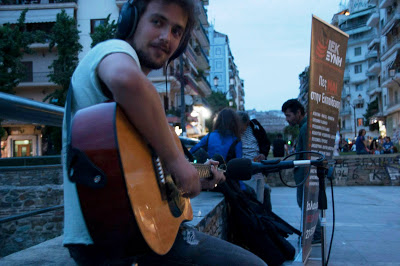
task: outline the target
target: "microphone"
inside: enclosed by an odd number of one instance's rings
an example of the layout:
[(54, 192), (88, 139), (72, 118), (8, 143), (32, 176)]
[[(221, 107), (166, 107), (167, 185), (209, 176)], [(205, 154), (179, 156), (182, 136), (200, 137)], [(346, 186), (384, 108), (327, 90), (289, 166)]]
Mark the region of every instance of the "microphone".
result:
[(249, 159), (245, 158), (236, 158), (229, 161), (227, 165), (227, 169), (225, 174), (227, 178), (231, 178), (237, 180), (247, 180), (251, 179), (251, 176), (258, 173), (268, 173), (277, 172), (281, 170), (286, 169), (293, 168), (297, 166), (304, 167), (312, 165), (317, 166), (323, 166), (327, 163), (322, 160), (296, 160), (290, 161), (270, 160), (265, 160), (260, 163), (253, 162)]

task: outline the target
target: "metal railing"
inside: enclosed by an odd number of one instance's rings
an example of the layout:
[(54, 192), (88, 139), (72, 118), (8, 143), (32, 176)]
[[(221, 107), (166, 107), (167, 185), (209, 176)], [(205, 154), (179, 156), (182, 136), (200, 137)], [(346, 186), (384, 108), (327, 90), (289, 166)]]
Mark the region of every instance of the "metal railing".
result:
[(57, 205), (45, 208), (44, 208), (37, 210), (16, 215), (10, 216), (4, 218), (0, 218), (0, 224), (8, 222), (17, 220), (28, 217), (32, 216), (49, 212), (61, 209), (65, 206), (63, 205)]

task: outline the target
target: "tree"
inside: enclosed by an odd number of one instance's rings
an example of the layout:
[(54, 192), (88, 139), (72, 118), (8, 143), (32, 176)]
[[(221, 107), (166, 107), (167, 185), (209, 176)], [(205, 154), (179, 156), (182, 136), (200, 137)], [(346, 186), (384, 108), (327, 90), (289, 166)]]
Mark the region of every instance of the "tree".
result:
[(370, 131), (379, 130), (379, 124), (378, 122), (372, 123), (370, 123), (370, 118), (374, 116), (379, 110), (379, 105), (377, 97), (375, 100), (369, 103), (368, 104), (366, 111), (367, 112), (363, 115), (365, 119), (365, 126), (369, 126), (369, 129)]
[(94, 32), (90, 34), (90, 35), (92, 39), (91, 48), (95, 46), (97, 44), (103, 41), (114, 38), (117, 27), (117, 26), (114, 19), (111, 23), (112, 24), (109, 23), (110, 17), (111, 14), (109, 14), (103, 24), (101, 24), (98, 26), (94, 28)]
[(299, 132), (299, 127), (298, 125), (292, 126), (289, 125), (284, 128), (284, 133), (287, 138), (290, 139), (289, 136), (292, 136), (291, 140), (296, 140), (298, 138)]
[(52, 29), (52, 32), (49, 37), (50, 41), (49, 48), (50, 52), (57, 45), (58, 58), (48, 67), (53, 71), (48, 76), (51, 81), (61, 86), (61, 88), (56, 90), (45, 97), (44, 101), (48, 100), (52, 103), (59, 106), (64, 106), (71, 78), (74, 71), (79, 62), (78, 54), (82, 50), (82, 46), (79, 42), (79, 32), (74, 18), (68, 16), (64, 9), (62, 12), (57, 14), (56, 22)]
[[(14, 94), (15, 90), (14, 89), (26, 75), (26, 69), (21, 60), (26, 52), (30, 54), (34, 52), (29, 48), (29, 45), (35, 42), (44, 42), (45, 37), (45, 33), (41, 31), (30, 32), (26, 31), (25, 17), (29, 9), (25, 9), (21, 13), (16, 25), (12, 25), (9, 23), (0, 26), (0, 91), (6, 93)], [(6, 131), (0, 126), (0, 139), (6, 135)], [(2, 120), (0, 120), (1, 125)]]
[[(57, 44), (57, 49), (58, 57), (48, 68), (53, 70), (48, 76), (51, 81), (61, 86), (45, 97), (43, 101), (51, 100), (49, 101), (52, 103), (59, 106), (64, 106), (65, 104), (67, 93), (72, 75), (79, 62), (78, 54), (82, 50), (82, 46), (79, 42), (79, 32), (74, 18), (69, 17), (64, 9), (62, 12), (57, 14), (56, 22), (52, 28), (52, 32), (49, 37), (50, 41), (49, 48), (50, 52)], [(47, 126), (44, 130), (43, 138), (48, 142), (48, 149), (47, 154), (59, 154), (61, 151), (62, 142), (61, 135), (61, 128), (57, 127)]]
[(25, 9), (21, 14), (16, 25), (12, 25), (8, 23), (0, 27), (0, 91), (2, 92), (14, 94), (15, 93), (14, 89), (25, 75), (26, 70), (24, 66), (21, 62), (24, 53), (32, 53), (32, 50), (28, 46), (35, 41), (35, 34), (26, 31), (25, 23), (25, 19), (28, 9)]
[(211, 118), (207, 119), (206, 122), (206, 126), (210, 131), (213, 125), (213, 119), (216, 114), (221, 110), (226, 107), (229, 107), (229, 102), (226, 98), (226, 97), (225, 93), (212, 91), (212, 92), (206, 99), (209, 104), (212, 114)]

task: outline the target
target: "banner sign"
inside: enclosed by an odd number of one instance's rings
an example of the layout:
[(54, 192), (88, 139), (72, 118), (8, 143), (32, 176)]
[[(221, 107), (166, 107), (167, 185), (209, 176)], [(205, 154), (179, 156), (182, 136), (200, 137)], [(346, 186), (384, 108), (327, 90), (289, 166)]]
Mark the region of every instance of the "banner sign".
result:
[[(310, 62), (307, 120), (307, 150), (321, 153), (325, 155), (326, 159), (332, 159), (338, 125), (339, 112), (341, 105), (341, 96), (345, 66), (346, 54), (348, 35), (335, 27), (327, 23), (315, 16), (312, 16), (312, 28)], [(317, 175), (317, 168), (311, 167), (309, 177), (304, 186), (303, 206), (302, 243), (302, 261), (306, 261), (311, 251), (311, 243), (319, 217), (320, 212), (318, 209), (318, 195), (319, 183)], [(319, 156), (311, 156), (311, 159), (315, 159)]]

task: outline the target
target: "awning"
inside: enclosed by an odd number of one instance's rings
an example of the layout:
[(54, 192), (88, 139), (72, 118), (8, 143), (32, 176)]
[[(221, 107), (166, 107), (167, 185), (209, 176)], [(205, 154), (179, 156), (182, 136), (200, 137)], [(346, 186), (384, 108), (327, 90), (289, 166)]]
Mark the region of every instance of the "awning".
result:
[(13, 95), (0, 92), (0, 119), (14, 120), (19, 121), (42, 125), (61, 126), (63, 120), (64, 108), (50, 104), (40, 102)]
[[(55, 22), (57, 14), (61, 13), (62, 9), (29, 9), (26, 15), (25, 23), (36, 23)], [(2, 10), (0, 13), (0, 24), (10, 23), (12, 24), (17, 23), (18, 20), (22, 11), (23, 10)], [(63, 8), (68, 16), (74, 17), (74, 8)]]

